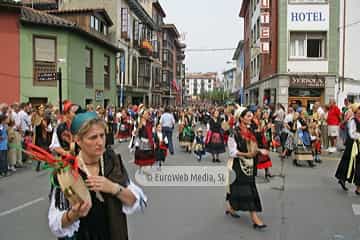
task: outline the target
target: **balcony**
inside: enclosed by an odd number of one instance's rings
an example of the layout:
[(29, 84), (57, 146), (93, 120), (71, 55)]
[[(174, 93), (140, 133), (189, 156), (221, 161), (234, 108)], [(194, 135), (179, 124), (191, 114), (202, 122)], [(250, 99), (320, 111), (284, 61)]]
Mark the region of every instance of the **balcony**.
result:
[(146, 40), (145, 40), (141, 41), (141, 42), (139, 50), (140, 54), (147, 57), (151, 57), (153, 54), (153, 48), (150, 42)]

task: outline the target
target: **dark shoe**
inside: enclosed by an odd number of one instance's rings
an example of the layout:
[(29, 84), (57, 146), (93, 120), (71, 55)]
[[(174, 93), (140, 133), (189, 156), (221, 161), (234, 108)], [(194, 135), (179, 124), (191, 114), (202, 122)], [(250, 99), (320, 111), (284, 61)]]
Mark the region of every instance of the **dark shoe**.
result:
[(232, 216), (230, 217), (236, 218), (240, 218), (240, 215), (239, 215), (228, 210), (226, 210), (225, 213), (225, 215)]
[(263, 225), (259, 225), (255, 223), (253, 225), (254, 230), (255, 229), (261, 230), (266, 228), (267, 226), (268, 225), (262, 224)]
[(216, 159), (215, 162), (219, 163), (222, 162), (218, 159)]
[(313, 161), (308, 161), (308, 165), (312, 168), (316, 166), (316, 163), (315, 165)]
[(296, 160), (293, 160), (293, 164), (298, 167), (299, 167), (303, 166), (297, 162), (299, 161)]
[(214, 163), (217, 161), (214, 159), (211, 161)]
[(359, 193), (356, 189), (355, 192), (355, 194), (358, 195), (360, 195), (360, 191)]
[(341, 186), (344, 191), (348, 191), (348, 188), (346, 186), (345, 181), (339, 180), (338, 182)]
[(275, 176), (271, 174), (267, 174), (266, 173), (265, 178), (273, 178)]

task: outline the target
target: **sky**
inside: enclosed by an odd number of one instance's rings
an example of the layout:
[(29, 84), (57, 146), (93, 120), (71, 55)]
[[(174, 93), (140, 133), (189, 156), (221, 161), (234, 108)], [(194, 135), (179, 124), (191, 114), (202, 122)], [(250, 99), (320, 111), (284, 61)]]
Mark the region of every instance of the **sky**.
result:
[[(158, 0), (166, 13), (165, 23), (172, 23), (176, 25), (180, 33), (185, 33), (185, 43), (188, 49), (201, 49), (236, 48), (238, 41), (243, 39), (243, 19), (238, 16), (239, 14), (242, 0)], [(186, 52), (186, 56), (185, 63), (187, 72), (221, 72), (227, 69), (231, 68), (232, 64), (227, 62), (231, 61), (235, 49), (228, 51), (194, 52)]]

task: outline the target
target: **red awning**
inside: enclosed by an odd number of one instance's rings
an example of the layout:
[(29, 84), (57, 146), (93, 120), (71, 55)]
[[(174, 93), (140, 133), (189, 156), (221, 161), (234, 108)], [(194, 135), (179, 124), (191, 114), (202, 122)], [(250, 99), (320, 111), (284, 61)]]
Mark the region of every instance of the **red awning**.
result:
[(177, 84), (176, 80), (172, 80), (172, 87), (176, 89), (176, 91), (179, 91), (179, 88)]

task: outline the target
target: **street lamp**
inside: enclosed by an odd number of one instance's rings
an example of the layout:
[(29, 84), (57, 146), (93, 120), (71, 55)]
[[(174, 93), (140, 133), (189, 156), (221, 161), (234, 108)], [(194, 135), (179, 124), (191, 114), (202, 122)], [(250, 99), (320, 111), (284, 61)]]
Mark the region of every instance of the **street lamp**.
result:
[[(62, 70), (60, 66), (57, 73), (58, 87), (59, 103), (59, 110), (61, 114), (62, 112)], [(61, 58), (56, 61), (60, 64), (65, 63), (66, 61), (66, 60)]]

